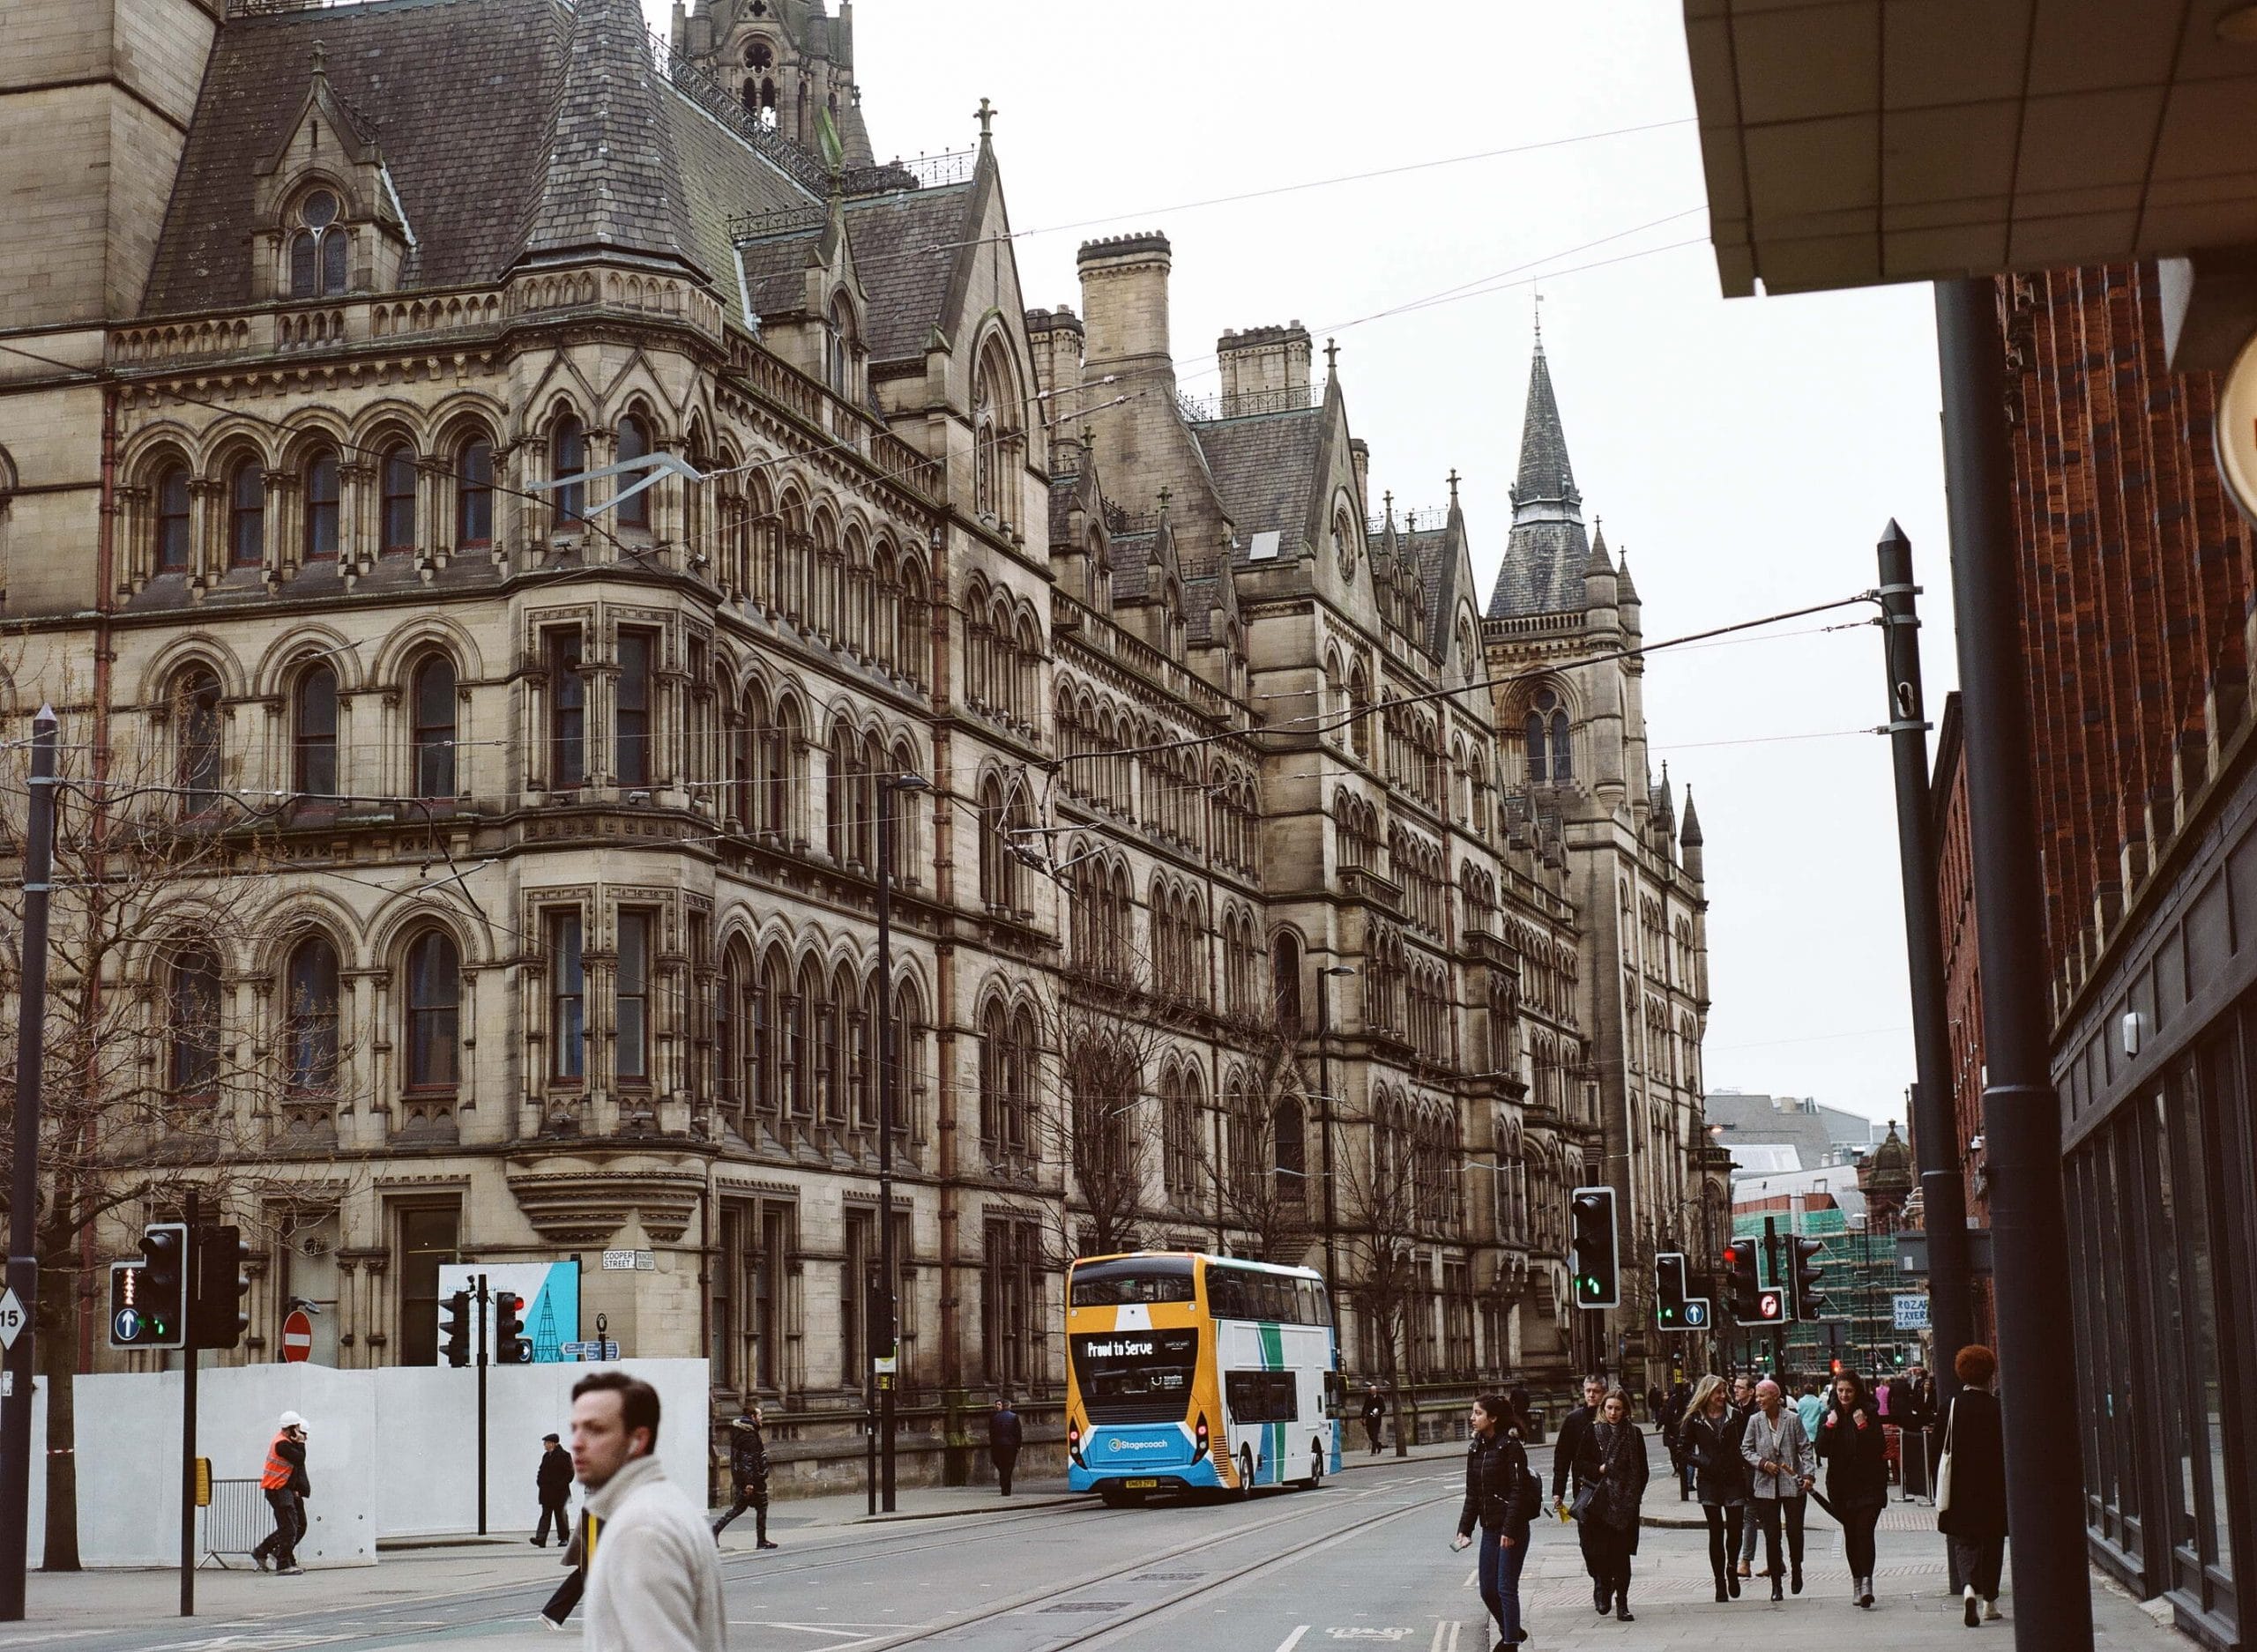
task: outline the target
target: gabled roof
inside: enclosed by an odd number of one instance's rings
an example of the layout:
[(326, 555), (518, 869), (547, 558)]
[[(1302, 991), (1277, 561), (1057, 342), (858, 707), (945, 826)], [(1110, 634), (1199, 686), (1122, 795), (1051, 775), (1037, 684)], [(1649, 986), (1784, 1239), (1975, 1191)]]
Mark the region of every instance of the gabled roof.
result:
[(944, 326), (959, 267), (972, 253), (981, 205), (981, 190), (992, 182), (993, 164), (985, 155), (972, 182), (870, 197), (846, 204), (847, 226), (869, 301), (868, 331), (865, 341), (874, 362), (922, 359), (934, 329)]
[(1328, 423), (1325, 408), (1321, 406), (1190, 425), (1222, 505), (1238, 532), (1240, 545), (1233, 560), (1243, 562), (1253, 534), (1268, 531), (1283, 532), (1288, 544), (1297, 541), (1304, 530), (1318, 481)]

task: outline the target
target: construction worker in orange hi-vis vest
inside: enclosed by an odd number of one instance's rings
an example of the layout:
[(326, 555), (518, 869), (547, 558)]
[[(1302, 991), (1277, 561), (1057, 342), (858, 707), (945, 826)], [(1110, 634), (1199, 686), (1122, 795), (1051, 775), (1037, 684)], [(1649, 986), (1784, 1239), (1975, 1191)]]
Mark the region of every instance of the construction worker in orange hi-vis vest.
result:
[(275, 1518), (275, 1529), (253, 1550), (254, 1562), (264, 1572), (272, 1560), (279, 1575), (298, 1575), (302, 1572), (296, 1560), (296, 1548), (307, 1528), (303, 1502), (311, 1493), (306, 1462), (307, 1423), (296, 1411), (282, 1413), (262, 1472), (260, 1485)]

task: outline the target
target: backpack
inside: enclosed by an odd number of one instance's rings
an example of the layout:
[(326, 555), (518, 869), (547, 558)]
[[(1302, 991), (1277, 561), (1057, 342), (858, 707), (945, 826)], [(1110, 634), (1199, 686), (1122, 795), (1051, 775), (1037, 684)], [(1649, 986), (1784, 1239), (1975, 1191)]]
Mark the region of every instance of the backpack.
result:
[(1540, 1513), (1542, 1503), (1542, 1482), (1535, 1473), (1523, 1465), (1520, 1472), (1518, 1484), (1511, 1501), (1511, 1515), (1517, 1521), (1532, 1523)]

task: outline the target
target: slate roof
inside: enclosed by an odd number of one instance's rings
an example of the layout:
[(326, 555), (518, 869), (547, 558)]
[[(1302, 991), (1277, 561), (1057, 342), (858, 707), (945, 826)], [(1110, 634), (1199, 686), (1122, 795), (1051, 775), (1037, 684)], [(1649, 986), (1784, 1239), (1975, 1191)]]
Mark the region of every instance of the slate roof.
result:
[(1189, 426), (1225, 509), (1237, 529), (1240, 543), (1233, 560), (1243, 563), (1255, 532), (1281, 531), (1285, 547), (1297, 543), (1306, 528), (1310, 497), (1325, 431), (1325, 409), (1315, 407)]
[(794, 313), (806, 309), (806, 274), (811, 260), (817, 259), (825, 231), (820, 227), (799, 234), (748, 244), (741, 252), (744, 302), (755, 316), (763, 317)]
[(1458, 595), (1456, 582), (1462, 562), (1460, 549), (1465, 534), (1462, 511), (1454, 505), (1445, 524), (1440, 528), (1398, 533), (1398, 542), (1413, 558), (1423, 605), (1424, 643), (1430, 652), (1446, 658), (1449, 645), (1449, 616), (1454, 612)]
[(694, 241), (667, 104), (674, 100), (652, 71), (643, 19), (633, 0), (579, 0), (567, 70), (559, 80), (546, 153), (529, 199), (520, 257), (530, 259), (600, 249), (632, 251), (687, 262)]
[(1583, 575), (1592, 554), (1581, 512), (1582, 497), (1575, 483), (1546, 358), (1539, 342), (1532, 362), (1517, 479), (1511, 491), (1516, 516), (1487, 611), (1491, 618), (1580, 611), (1583, 607)]
[[(922, 358), (932, 329), (942, 323), (954, 275), (973, 234), (979, 178), (971, 182), (866, 198), (846, 204), (847, 224), (858, 274), (868, 299), (868, 329), (865, 343), (875, 362)], [(992, 163), (983, 157), (982, 175)]]
[(261, 161), (279, 149), (306, 99), (316, 40), (324, 45), (330, 86), (377, 144), (417, 246), (401, 277), (403, 290), (497, 283), (526, 250), (535, 255), (607, 245), (676, 260), (705, 273), (734, 300), (729, 219), (810, 202), (808, 193), (669, 85), (652, 66), (635, 0), (584, 0), (577, 11), (561, 0), (371, 0), (370, 4), (230, 18), (214, 46), (141, 308), (152, 315), (241, 306), (252, 301), (251, 216)]

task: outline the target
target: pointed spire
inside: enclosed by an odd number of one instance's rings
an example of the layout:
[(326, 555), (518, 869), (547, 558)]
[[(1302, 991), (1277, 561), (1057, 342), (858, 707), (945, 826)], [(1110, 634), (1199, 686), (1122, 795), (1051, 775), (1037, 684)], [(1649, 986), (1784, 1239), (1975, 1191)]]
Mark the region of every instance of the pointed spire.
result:
[(1704, 841), (1693, 794), (1689, 787), (1679, 838), (1681, 846), (1687, 849), (1699, 849)]
[(1532, 360), (1517, 479), (1511, 491), (1516, 526), (1525, 521), (1580, 521), (1581, 495), (1575, 484), (1561, 421), (1547, 361), (1539, 344)]
[(1615, 570), (1604, 538), (1603, 521), (1597, 527), (1588, 560), (1583, 569), (1586, 577), (1597, 574), (1613, 574)]
[(1602, 551), (1595, 551), (1588, 538), (1546, 353), (1539, 336), (1533, 353), (1516, 480), (1509, 491), (1514, 512), (1508, 544), (1487, 610), (1493, 619), (1575, 611), (1584, 607), (1583, 578), (1601, 566)]
[(1619, 560), (1618, 568), (1618, 600), (1623, 606), (1636, 605), (1640, 599), (1630, 572), (1626, 545)]

